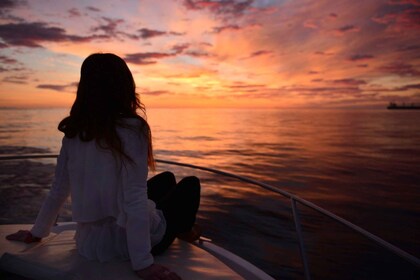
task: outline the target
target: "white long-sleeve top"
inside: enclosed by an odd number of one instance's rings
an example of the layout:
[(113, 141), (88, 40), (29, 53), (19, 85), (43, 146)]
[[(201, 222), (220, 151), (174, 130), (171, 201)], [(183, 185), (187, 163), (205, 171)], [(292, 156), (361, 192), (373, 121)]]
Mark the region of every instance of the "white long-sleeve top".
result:
[(130, 259), (134, 270), (142, 269), (152, 264), (154, 260), (150, 252), (152, 246), (158, 243), (162, 238), (166, 227), (166, 223), (161, 211), (156, 209), (155, 203), (147, 198), (147, 176), (148, 172), (147, 161), (147, 141), (139, 131), (140, 120), (134, 119), (124, 119), (124, 124), (131, 127), (118, 127), (117, 132), (121, 140), (124, 151), (132, 159), (133, 163), (126, 161), (121, 165), (109, 150), (100, 148), (95, 141), (83, 142), (78, 137), (70, 138), (63, 137), (61, 150), (57, 162), (55, 177), (52, 187), (38, 215), (35, 223), (31, 231), (34, 236), (43, 237), (48, 235), (59, 211), (67, 198), (71, 193), (73, 220), (78, 223), (75, 239), (79, 253), (87, 258), (92, 260), (107, 261), (114, 259)]

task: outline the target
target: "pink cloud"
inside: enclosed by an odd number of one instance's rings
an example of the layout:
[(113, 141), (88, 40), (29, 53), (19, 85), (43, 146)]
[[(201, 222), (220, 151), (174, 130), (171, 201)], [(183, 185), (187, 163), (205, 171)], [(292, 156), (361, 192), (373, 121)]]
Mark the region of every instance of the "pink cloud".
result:
[(170, 94), (171, 94), (171, 92), (166, 90), (152, 90), (144, 88), (139, 90), (141, 95), (159, 96), (161, 95)]
[(408, 30), (412, 29), (416, 30), (420, 29), (420, 7), (412, 7), (404, 10), (400, 12), (392, 12), (379, 16), (373, 17), (372, 20), (377, 23), (386, 25), (393, 29), (397, 31), (404, 30)]
[(388, 4), (393, 5), (405, 5), (409, 4), (411, 5), (420, 6), (420, 1), (418, 0), (389, 0), (388, 3)]
[(394, 74), (401, 76), (420, 76), (420, 71), (416, 69), (413, 65), (402, 62), (395, 62), (383, 66), (377, 69), (380, 71), (385, 73)]
[(352, 61), (364, 61), (369, 60), (374, 58), (374, 56), (369, 54), (354, 54), (347, 58), (347, 60)]
[(173, 46), (171, 49), (173, 51), (177, 54), (182, 52), (190, 47), (190, 44), (186, 43), (182, 43), (184, 44), (178, 44)]
[(86, 7), (87, 10), (94, 12), (101, 12), (101, 10), (99, 8), (91, 6)]
[(338, 79), (330, 81), (334, 84), (349, 86), (357, 86), (366, 84), (367, 83), (363, 80), (357, 79)]
[(0, 37), (6, 44), (14, 46), (23, 46), (33, 48), (40, 48), (42, 42), (61, 42), (65, 41), (82, 42), (90, 41), (102, 37), (97, 35), (89, 36), (83, 36), (67, 34), (65, 29), (48, 25), (47, 23), (39, 22), (34, 22), (32, 23), (26, 22), (20, 23), (12, 23), (0, 25)]
[(70, 17), (80, 17), (81, 15), (80, 11), (78, 9), (74, 8), (73, 8), (69, 10), (68, 9), (68, 13)]
[(341, 35), (352, 32), (359, 32), (360, 30), (360, 28), (353, 25), (346, 25), (336, 29), (335, 30), (335, 31), (337, 35)]
[(0, 58), (0, 62), (6, 64), (16, 64), (17, 62), (17, 60), (6, 56), (1, 55)]
[(256, 57), (268, 55), (273, 54), (273, 52), (272, 51), (264, 50), (258, 50), (260, 51), (256, 51), (252, 53), (248, 56), (243, 59), (248, 59)]
[(240, 16), (248, 10), (252, 8), (252, 4), (255, 0), (244, 0), (246, 1), (238, 0), (226, 0), (222, 1), (210, 0), (205, 1), (199, 0), (183, 0), (183, 4), (187, 9), (192, 10), (207, 10), (217, 15), (228, 16)]
[(78, 82), (74, 82), (72, 83), (63, 85), (49, 84), (41, 84), (36, 87), (42, 89), (47, 89), (55, 91), (62, 92), (69, 91), (69, 89), (75, 90), (78, 85)]
[(303, 23), (303, 25), (304, 27), (312, 29), (318, 29), (319, 27), (315, 22), (314, 20), (309, 19), (307, 20)]
[(139, 53), (127, 54), (124, 59), (128, 62), (131, 63), (139, 65), (146, 65), (155, 64), (157, 63), (157, 59), (159, 59), (176, 56), (176, 53), (170, 53), (150, 52), (142, 52), (144, 53)]
[(213, 33), (220, 33), (227, 30), (239, 30), (242, 28), (240, 27), (239, 26), (235, 24), (230, 24), (232, 25), (228, 25), (213, 27)]

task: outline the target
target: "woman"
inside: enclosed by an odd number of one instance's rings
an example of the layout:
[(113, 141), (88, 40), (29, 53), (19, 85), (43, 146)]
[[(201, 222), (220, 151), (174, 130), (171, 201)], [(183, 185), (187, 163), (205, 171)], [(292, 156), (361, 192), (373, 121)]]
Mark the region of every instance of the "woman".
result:
[(57, 128), (65, 134), (58, 159), (53, 185), (39, 213), (33, 228), (29, 231), (20, 231), (7, 237), (8, 239), (26, 242), (37, 242), (48, 235), (65, 200), (71, 193), (73, 220), (78, 223), (75, 237), (78, 253), (90, 260), (108, 261), (114, 259), (130, 259), (133, 270), (143, 279), (181, 279), (177, 274), (162, 266), (154, 263), (153, 255), (161, 253), (172, 243), (176, 236), (189, 240), (197, 239), (199, 235), (194, 224), (200, 196), (200, 183), (196, 177), (187, 177), (176, 184), (174, 174), (167, 172), (157, 175), (147, 182), (148, 167), (154, 169), (151, 133), (148, 123), (138, 114), (138, 110), (145, 111), (135, 91), (134, 79), (126, 63), (118, 55), (108, 54), (93, 54), (86, 58), (82, 65), (76, 99), (70, 112), (70, 116), (63, 119)]

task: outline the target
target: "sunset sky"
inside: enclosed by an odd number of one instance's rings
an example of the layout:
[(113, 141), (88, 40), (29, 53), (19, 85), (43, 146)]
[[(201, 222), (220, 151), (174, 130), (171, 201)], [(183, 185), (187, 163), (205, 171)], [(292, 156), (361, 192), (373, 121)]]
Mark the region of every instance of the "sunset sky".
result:
[(420, 102), (420, 0), (414, 0), (318, 0), (314, 1), (304, 0), (212, 0), (207, 1), (185, 0), (121, 0), (117, 1), (11, 0), (0, 0), (0, 107), (70, 107), (74, 99), (82, 60), (90, 54), (97, 52), (112, 52), (125, 59), (133, 73), (142, 101), (149, 107), (223, 107), (288, 108), (321, 106), (331, 108), (375, 107), (382, 108), (390, 102)]

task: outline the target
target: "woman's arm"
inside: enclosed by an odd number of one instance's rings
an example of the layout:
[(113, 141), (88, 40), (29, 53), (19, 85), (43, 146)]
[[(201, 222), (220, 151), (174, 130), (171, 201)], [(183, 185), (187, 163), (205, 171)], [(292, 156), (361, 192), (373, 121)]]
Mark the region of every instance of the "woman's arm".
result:
[(147, 176), (148, 170), (147, 157), (148, 149), (147, 141), (140, 133), (130, 130), (126, 130), (125, 133), (121, 133), (121, 138), (125, 153), (134, 161), (132, 162), (125, 161), (122, 167), (123, 177), (123, 195), (124, 199), (123, 204), (124, 211), (127, 216), (126, 229), (128, 248), (132, 267), (138, 276), (146, 280), (152, 279), (181, 280), (179, 276), (165, 267), (154, 263), (153, 257), (151, 253), (150, 220), (150, 216), (148, 207), (147, 184)]
[(67, 154), (65, 142), (67, 139), (63, 138), (62, 146), (60, 152), (57, 162), (55, 173), (55, 177), (51, 189), (46, 198), (37, 217), (36, 221), (33, 227), (30, 232), (34, 237), (38, 237), (40, 238), (48, 236), (51, 228), (54, 224), (58, 215), (59, 211), (64, 203), (70, 192), (70, 188), (68, 172), (67, 165)]
[(153, 264), (154, 260), (151, 254), (150, 220), (148, 211), (147, 182), (146, 184), (148, 170), (147, 161), (147, 144), (145, 139), (138, 132), (126, 129), (121, 135), (124, 152), (132, 159), (132, 163), (125, 159), (121, 169), (123, 174), (123, 205), (124, 211), (127, 217), (126, 224), (126, 229), (128, 248), (133, 270), (141, 270)]
[(31, 231), (25, 230), (20, 230), (17, 232), (6, 236), (6, 239), (15, 241), (19, 241), (27, 243), (38, 242), (44, 237), (49, 236), (50, 230), (56, 219), (59, 211), (69, 194), (70, 190), (67, 166), (67, 156), (63, 138), (63, 143), (57, 162), (55, 173), (55, 178), (50, 191), (46, 198), (40, 211), (38, 214), (36, 221)]

